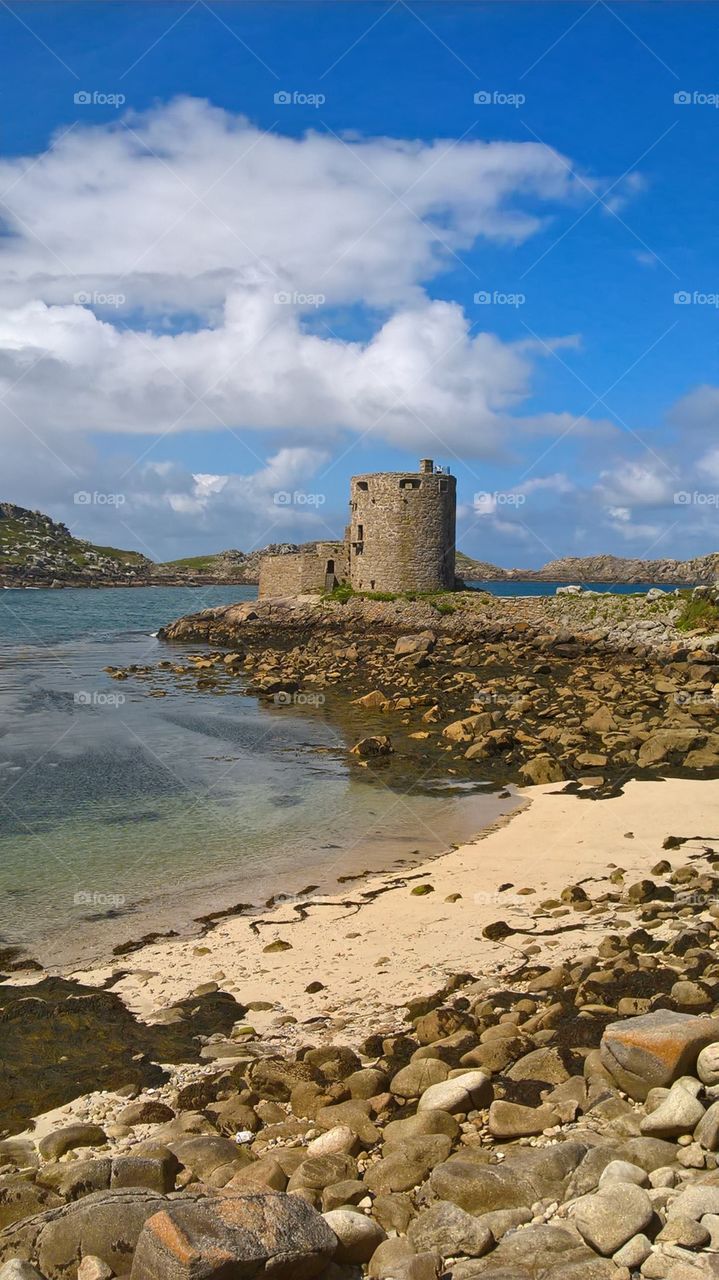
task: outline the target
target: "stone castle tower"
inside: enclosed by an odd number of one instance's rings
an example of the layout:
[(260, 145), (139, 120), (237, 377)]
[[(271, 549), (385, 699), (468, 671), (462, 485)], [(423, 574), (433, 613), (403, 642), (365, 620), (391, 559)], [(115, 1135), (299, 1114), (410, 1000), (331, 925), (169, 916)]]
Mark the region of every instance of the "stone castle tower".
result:
[(456, 480), (454, 476), (435, 468), (433, 460), (423, 459), (417, 473), (377, 473), (352, 477), (350, 505), (351, 521), (348, 532), (350, 585), (357, 591), (399, 592), (410, 591), (434, 591), (454, 588), (455, 569)]
[(325, 592), (344, 582), (357, 591), (396, 593), (453, 589), (455, 585), (456, 478), (429, 459), (421, 460), (418, 472), (372, 473), (351, 478), (350, 519), (343, 542), (323, 542), (288, 554), (263, 557), (260, 568), (259, 597), (283, 597)]

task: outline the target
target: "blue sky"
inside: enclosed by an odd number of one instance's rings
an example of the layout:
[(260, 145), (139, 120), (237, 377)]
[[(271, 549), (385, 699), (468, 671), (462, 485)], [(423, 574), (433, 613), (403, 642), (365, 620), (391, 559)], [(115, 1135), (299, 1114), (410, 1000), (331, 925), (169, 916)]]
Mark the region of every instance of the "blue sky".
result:
[(349, 478), (354, 471), (407, 468), (428, 453), (457, 472), (461, 507), (459, 545), (471, 554), (506, 565), (535, 565), (561, 555), (691, 556), (715, 550), (719, 482), (716, 266), (717, 30), (713, 3), (302, 3), (18, 4), (1, 8), (0, 155), (0, 428), (4, 441), (4, 498), (48, 510), (82, 536), (141, 549), (157, 558), (341, 533)]

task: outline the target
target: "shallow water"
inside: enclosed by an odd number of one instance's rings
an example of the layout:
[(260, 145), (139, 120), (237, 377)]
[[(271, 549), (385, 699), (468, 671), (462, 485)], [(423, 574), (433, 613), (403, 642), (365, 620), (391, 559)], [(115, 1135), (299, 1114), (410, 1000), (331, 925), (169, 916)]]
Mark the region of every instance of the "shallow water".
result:
[(277, 892), (295, 893), (313, 883), (332, 888), (339, 877), (435, 854), (468, 837), (513, 805), (478, 783), (453, 787), (431, 775), (409, 789), (349, 773), (343, 729), (323, 707), (271, 708), (242, 693), (198, 692), (194, 682), (164, 681), (165, 698), (147, 696), (158, 682), (113, 681), (102, 668), (153, 663), (178, 653), (152, 636), (162, 623), (198, 609), (256, 596), (255, 588), (231, 587), (0, 591), (0, 940), (22, 946), (48, 966), (104, 958), (114, 945), (155, 929), (187, 929), (195, 917), (242, 902), (261, 903)]

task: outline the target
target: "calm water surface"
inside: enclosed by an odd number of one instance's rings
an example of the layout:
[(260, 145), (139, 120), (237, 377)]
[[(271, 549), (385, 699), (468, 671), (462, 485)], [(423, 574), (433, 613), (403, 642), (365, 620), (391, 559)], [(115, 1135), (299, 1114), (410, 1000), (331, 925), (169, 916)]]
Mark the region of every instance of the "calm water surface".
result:
[(255, 588), (231, 587), (0, 591), (0, 941), (23, 946), (48, 965), (105, 957), (113, 945), (153, 929), (186, 928), (196, 916), (242, 901), (259, 903), (278, 891), (297, 892), (311, 883), (333, 886), (337, 876), (391, 864), (396, 859), (432, 854), (471, 835), (509, 806), (479, 784), (450, 789), (439, 779), (426, 778), (411, 794), (350, 776), (342, 732), (323, 708), (274, 708), (240, 693), (217, 695), (165, 680), (165, 698), (148, 696), (156, 682), (112, 681), (103, 667), (154, 663), (178, 653), (151, 634), (172, 618), (214, 605), (255, 597)]

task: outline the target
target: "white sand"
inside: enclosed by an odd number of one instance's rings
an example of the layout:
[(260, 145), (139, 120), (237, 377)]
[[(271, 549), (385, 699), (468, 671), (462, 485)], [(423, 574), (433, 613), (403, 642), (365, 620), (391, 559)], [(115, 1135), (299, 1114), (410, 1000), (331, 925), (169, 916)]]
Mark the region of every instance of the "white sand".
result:
[[(308, 918), (300, 921), (291, 903), (263, 913), (258, 937), (247, 917), (227, 918), (201, 938), (170, 940), (147, 946), (112, 966), (73, 974), (82, 981), (100, 983), (121, 970), (132, 970), (112, 987), (136, 1013), (146, 1018), (176, 1000), (188, 996), (199, 984), (214, 980), (244, 1002), (262, 1000), (274, 1002), (271, 1013), (250, 1013), (248, 1021), (262, 1032), (280, 1015), (289, 1014), (300, 1021), (330, 1014), (330, 1023), (287, 1027), (276, 1034), (299, 1043), (328, 1034), (349, 1040), (398, 1021), (398, 1012), (409, 997), (434, 991), (450, 973), (468, 971), (478, 976), (513, 970), (533, 939), (525, 932), (497, 944), (482, 938), (482, 927), (499, 918), (530, 932), (570, 925), (570, 929), (542, 941), (542, 953), (559, 958), (581, 954), (612, 927), (621, 928), (622, 917), (612, 907), (598, 919), (572, 911), (556, 920), (547, 915), (537, 922), (530, 915), (543, 899), (556, 898), (566, 885), (579, 882), (591, 896), (607, 890), (612, 867), (624, 868), (626, 885), (642, 878), (661, 857), (682, 866), (701, 841), (667, 853), (661, 848), (666, 835), (698, 836), (719, 841), (719, 784), (707, 781), (630, 781), (621, 797), (596, 802), (562, 794), (556, 785), (527, 788), (521, 793), (527, 804), (518, 814), (469, 843), (405, 874), (393, 872), (352, 883), (340, 897), (312, 896)], [(262, 948), (278, 938), (291, 943), (291, 950), (268, 954)], [(412, 896), (413, 885), (432, 884), (434, 893)], [(304, 988), (315, 980), (325, 984), (321, 993), (307, 994)]]

